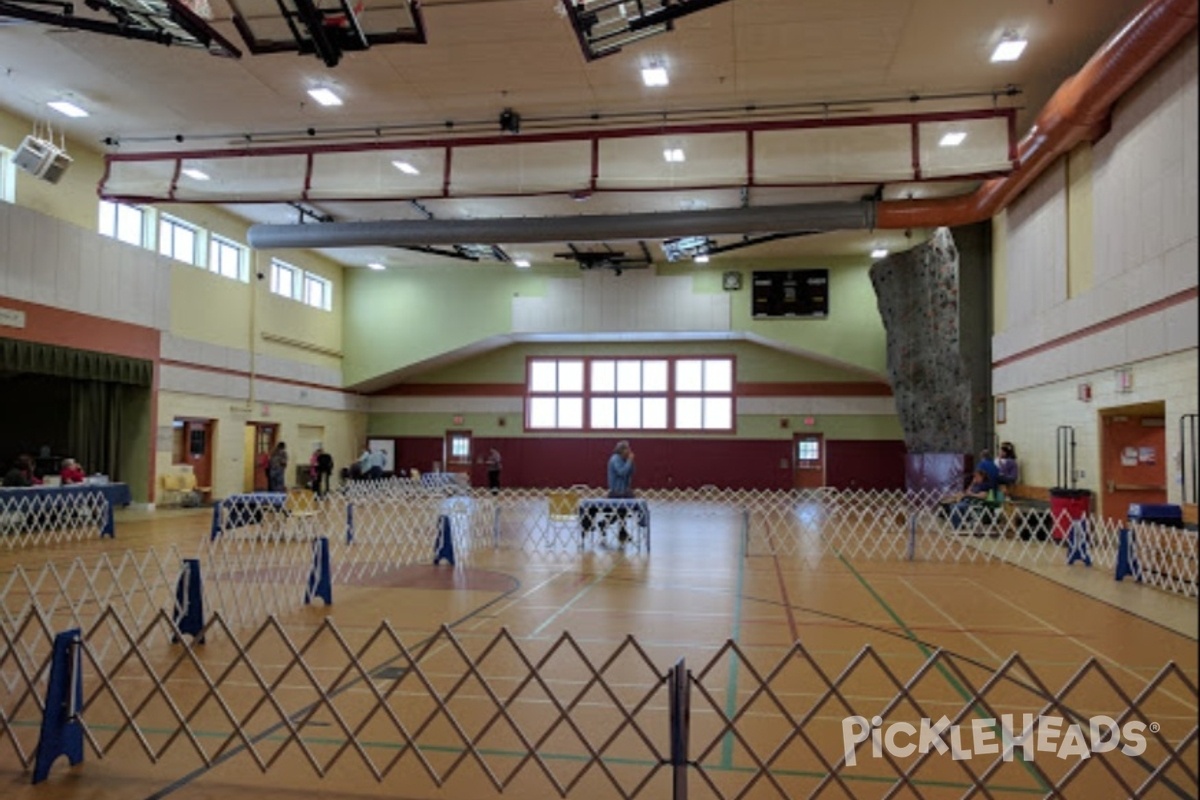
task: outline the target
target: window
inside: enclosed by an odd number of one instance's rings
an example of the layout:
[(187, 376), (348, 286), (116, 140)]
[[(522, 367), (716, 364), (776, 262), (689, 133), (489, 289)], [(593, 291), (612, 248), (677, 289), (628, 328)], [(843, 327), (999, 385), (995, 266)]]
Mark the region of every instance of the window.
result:
[(16, 168), (11, 162), (14, 152), (0, 145), (0, 201), (11, 203), (15, 203), (15, 176)]
[(273, 259), (271, 263), (271, 276), (270, 289), (272, 293), (302, 302), (312, 307), (329, 311), (332, 307), (332, 282), (318, 275), (304, 271), (283, 261)]
[(209, 259), (209, 270), (225, 277), (248, 282), (245, 248), (231, 241), (219, 236), (214, 235), (210, 238)]
[(150, 215), (147, 209), (101, 200), (99, 207), (99, 232), (104, 235), (135, 246), (147, 246), (149, 239), (147, 224)]
[(273, 258), (271, 265), (270, 292), (293, 299), (298, 299), (301, 282), (301, 271), (295, 267)]
[(802, 439), (797, 442), (797, 459), (801, 462), (811, 462), (820, 460), (820, 439)]
[(682, 430), (733, 430), (732, 360), (727, 358), (717, 359), (682, 359), (675, 362), (675, 428)]
[(733, 410), (733, 360), (729, 358), (690, 359), (576, 358), (572, 359), (531, 359), (528, 368), (527, 424), (530, 429), (645, 430), (690, 430), (733, 431)]
[(304, 273), (304, 293), (303, 302), (310, 306), (325, 310), (331, 310), (331, 303), (332, 285), (330, 281), (312, 273)]
[(178, 219), (162, 214), (159, 221), (158, 249), (160, 254), (170, 257), (188, 264), (196, 265), (197, 259), (198, 229)]

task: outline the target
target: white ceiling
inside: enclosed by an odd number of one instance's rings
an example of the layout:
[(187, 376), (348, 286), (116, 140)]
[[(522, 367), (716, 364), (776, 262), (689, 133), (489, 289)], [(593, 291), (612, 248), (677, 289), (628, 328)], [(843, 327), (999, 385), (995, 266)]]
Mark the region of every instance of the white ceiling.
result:
[[(604, 131), (617, 124), (647, 129), (676, 122), (753, 124), (766, 118), (763, 109), (775, 106), (774, 120), (903, 115), (997, 108), (1017, 108), (1017, 135), (1023, 135), (1049, 95), (1143, 4), (1135, 0), (732, 0), (678, 20), (675, 30), (638, 43), (613, 56), (587, 62), (559, 0), (427, 0), (421, 3), (428, 43), (383, 45), (347, 55), (332, 69), (315, 57), (286, 54), (217, 58), (204, 52), (34, 24), (0, 25), (0, 105), (25, 118), (47, 117), (46, 102), (69, 92), (92, 115), (82, 120), (53, 119), (72, 137), (112, 153), (240, 148), (247, 141), (303, 146), (331, 144), (379, 127), (381, 138), (446, 142), (459, 135), (498, 136), (500, 111), (509, 107), (522, 116), (521, 138), (546, 132)], [(420, 204), (438, 219), (632, 213), (858, 199), (878, 191), (885, 197), (954, 195), (974, 190), (975, 180), (892, 181), (740, 191), (735, 187), (746, 162), (739, 136), (712, 152), (731, 172), (714, 180), (734, 188), (703, 190), (673, 187), (674, 173), (663, 176), (660, 138), (646, 135), (609, 148), (604, 168), (621, 158), (628, 185), (578, 199), (563, 190), (520, 198), (492, 189), (511, 181), (512, 166), (502, 146), (476, 153), (454, 150), (453, 197), (424, 196)], [(875, 247), (902, 250), (914, 242), (899, 231), (845, 231), (782, 239), (736, 251), (738, 258), (785, 261), (796, 256), (865, 254)], [(308, 200), (305, 207), (342, 221), (422, 218), (410, 201), (382, 198), (369, 201)], [(370, 247), (326, 251), (350, 267), (378, 260), (394, 268), (444, 259), (397, 248)], [(507, 254), (542, 265), (561, 264), (566, 244), (498, 243)], [(281, 203), (227, 204), (251, 222), (294, 223), (298, 211)], [(563, 147), (542, 166), (549, 173), (586, 177), (591, 165), (578, 147)], [(1016, 63), (992, 64), (989, 55), (1006, 30), (1029, 39), (1026, 54)], [(866, 140), (847, 134), (832, 138), (853, 160), (884, 159)], [(640, 69), (654, 60), (669, 68), (671, 85), (652, 89), (642, 86)], [(215, 28), (241, 48), (225, 0), (211, 0)], [(313, 86), (333, 87), (346, 101), (340, 108), (321, 108), (305, 94)], [(347, 186), (374, 178), (356, 167), (339, 176)], [(650, 191), (628, 191), (643, 175)], [(236, 197), (238, 182), (229, 178), (224, 189)], [(613, 247), (635, 253), (632, 243), (612, 242)], [(772, 163), (787, 165), (786, 145)]]

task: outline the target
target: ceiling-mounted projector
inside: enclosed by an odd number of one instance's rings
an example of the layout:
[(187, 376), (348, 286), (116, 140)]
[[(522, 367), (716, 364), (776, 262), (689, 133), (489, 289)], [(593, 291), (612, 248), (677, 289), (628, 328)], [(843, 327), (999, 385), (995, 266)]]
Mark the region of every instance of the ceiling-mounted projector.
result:
[(38, 178), (54, 184), (58, 182), (72, 163), (72, 159), (63, 148), (53, 142), (34, 135), (27, 135), (10, 160), (14, 165)]

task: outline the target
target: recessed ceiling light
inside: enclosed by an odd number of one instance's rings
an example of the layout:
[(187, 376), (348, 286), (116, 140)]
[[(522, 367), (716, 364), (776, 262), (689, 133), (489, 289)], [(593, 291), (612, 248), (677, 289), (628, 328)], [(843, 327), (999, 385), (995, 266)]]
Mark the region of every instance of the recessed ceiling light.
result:
[(700, 264), (704, 264), (709, 262), (709, 255), (705, 253), (695, 255), (693, 259), (694, 263)]
[(678, 163), (685, 161), (685, 155), (683, 150), (679, 148), (668, 148), (663, 151), (664, 158), (667, 162)]
[(88, 112), (69, 100), (55, 100), (47, 103), (47, 105), (62, 114), (72, 118), (80, 118), (89, 116)]
[(531, 266), (531, 262), (526, 259), (514, 259), (513, 263), (515, 267), (522, 268), (528, 268)]
[(308, 94), (317, 102), (323, 106), (340, 106), (343, 102), (340, 97), (331, 90), (323, 87), (308, 90)]
[(415, 175), (419, 174), (419, 170), (410, 163), (403, 161), (396, 160), (392, 162), (393, 166), (402, 172), (409, 175)]
[(210, 176), (206, 173), (196, 168), (185, 168), (180, 171), (184, 175), (195, 180), (202, 181), (210, 180)]
[(669, 77), (666, 69), (661, 66), (651, 66), (642, 69), (642, 78), (646, 87), (660, 87), (669, 85)]
[(1009, 35), (1002, 39), (998, 44), (991, 56), (991, 62), (1009, 62), (1017, 60), (1021, 55), (1027, 44), (1027, 40), (1019, 38), (1014, 35)]
[(385, 265), (377, 262), (373, 262), (366, 265), (372, 270), (377, 271), (381, 271), (386, 269)]
[(878, 259), (886, 257), (890, 252), (886, 249), (880, 248), (876, 248), (871, 251), (871, 258)]
[(939, 142), (939, 146), (946, 147), (952, 147), (961, 145), (967, 135), (964, 131), (950, 131), (943, 135)]

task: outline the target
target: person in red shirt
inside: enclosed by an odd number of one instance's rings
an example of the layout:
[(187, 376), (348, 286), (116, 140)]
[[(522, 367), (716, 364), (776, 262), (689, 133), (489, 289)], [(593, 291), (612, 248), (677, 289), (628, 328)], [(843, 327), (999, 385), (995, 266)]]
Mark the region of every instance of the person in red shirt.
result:
[(86, 476), (84, 471), (74, 459), (68, 458), (63, 460), (60, 473), (61, 480), (64, 485), (83, 483)]

